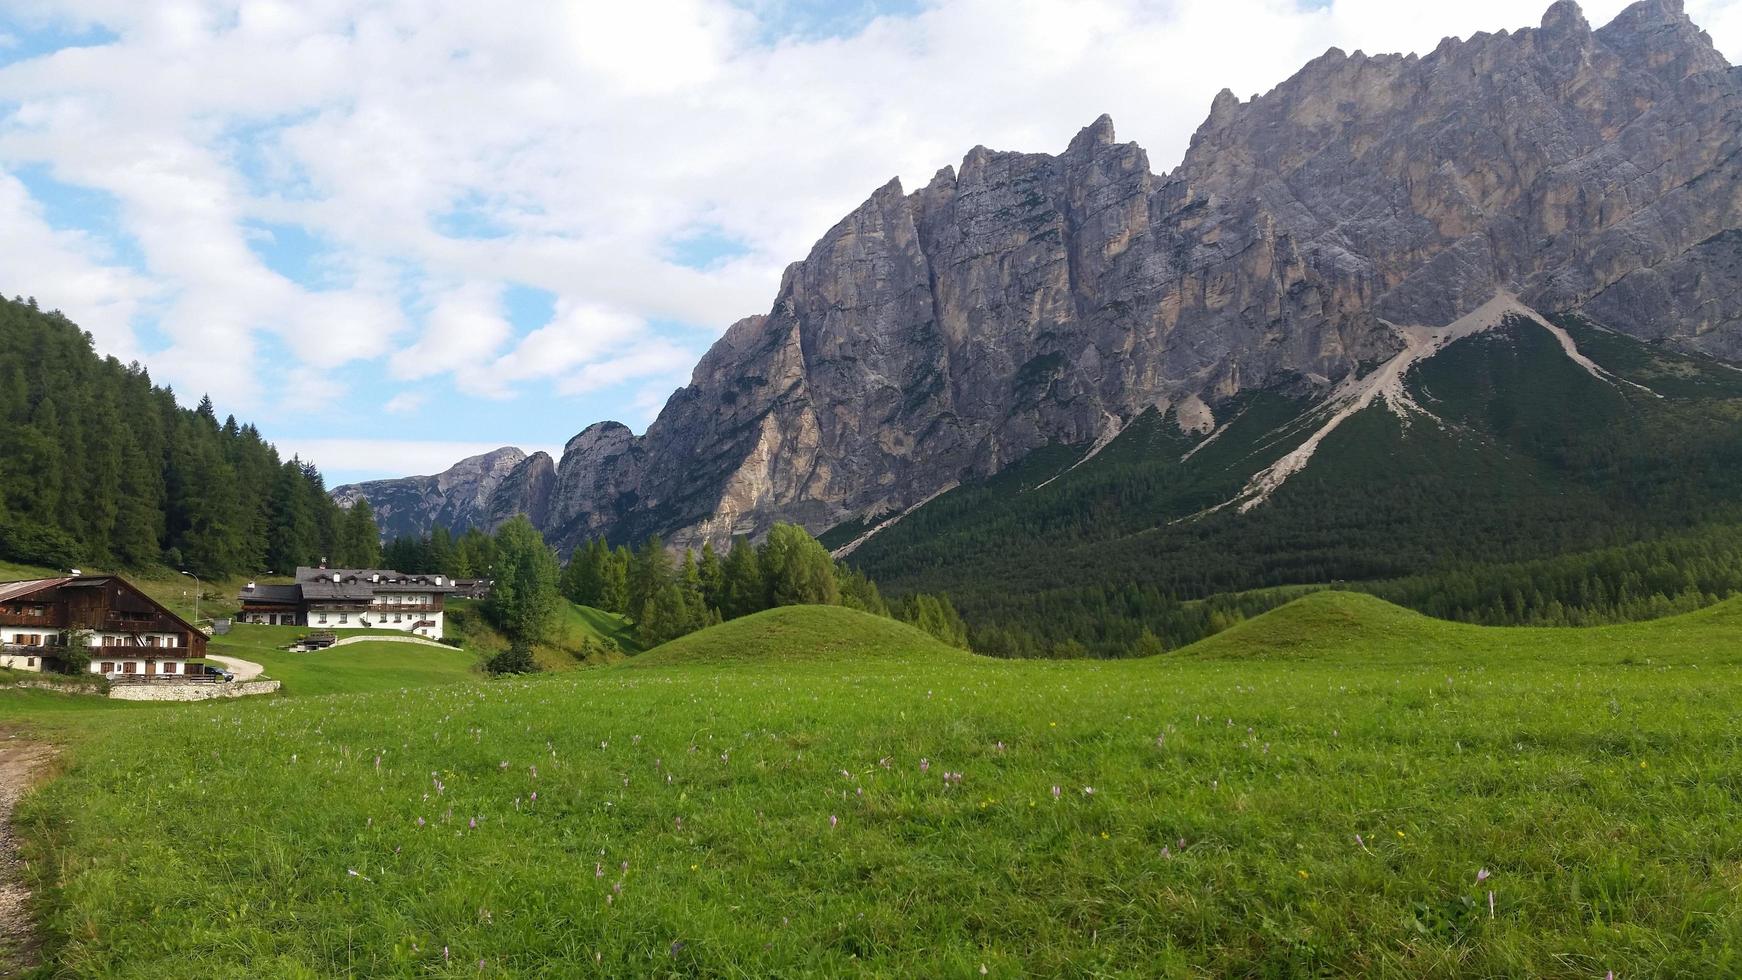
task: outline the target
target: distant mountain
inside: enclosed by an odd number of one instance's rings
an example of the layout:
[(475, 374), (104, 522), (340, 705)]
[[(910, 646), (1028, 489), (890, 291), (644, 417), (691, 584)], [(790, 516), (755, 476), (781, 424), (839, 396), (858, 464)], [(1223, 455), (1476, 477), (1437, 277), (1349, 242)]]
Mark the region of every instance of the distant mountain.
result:
[(359, 499), (368, 499), (382, 535), (388, 539), (405, 535), (422, 535), (439, 525), (456, 531), (475, 526), (489, 530), (517, 511), (539, 514), (549, 494), (540, 488), (546, 481), (539, 476), (540, 470), (554, 470), (550, 457), (542, 452), (529, 456), (517, 448), (507, 447), (464, 459), (440, 474), (373, 481), (334, 487), (331, 496), (347, 509)]
[[(1175, 171), (1156, 176), (1142, 148), (1118, 141), (1106, 116), (1094, 121), (1059, 156), (975, 150), (911, 194), (891, 180), (787, 270), (771, 312), (734, 323), (642, 437), (613, 422), (593, 425), (570, 442), (553, 476), (506, 481), (514, 495), (493, 505), (481, 479), (453, 487), (390, 480), (408, 499), (387, 502), (384, 528), (418, 532), (445, 514), (457, 526), (523, 508), (565, 549), (594, 534), (624, 542), (656, 531), (679, 543), (719, 542), (787, 519), (846, 540), (933, 508), (1039, 454), (1100, 450), (1127, 436), (1210, 459), (1239, 433), (1267, 423), (1278, 454), (1233, 486), (1201, 484), (1203, 517), (1255, 516), (1331, 457), (1324, 449), (1426, 405), (1401, 379), (1449, 362), (1422, 345), (1468, 348), (1453, 336), (1479, 310), (1488, 337), (1496, 319), (1543, 324), (1543, 314), (1579, 313), (1604, 329), (1682, 352), (1742, 357), (1742, 82), (1676, 0), (1644, 0), (1595, 31), (1570, 1), (1551, 6), (1538, 28), (1446, 40), (1426, 56), (1327, 52), (1267, 94), (1245, 102), (1224, 90)], [(1410, 424), (1403, 444), (1419, 456), (1437, 426)], [(1345, 419), (1310, 448), (1293, 441), (1339, 412)], [(1130, 515), (1139, 521), (1194, 519), (1172, 511)], [(1587, 373), (1593, 398), (1621, 390)]]

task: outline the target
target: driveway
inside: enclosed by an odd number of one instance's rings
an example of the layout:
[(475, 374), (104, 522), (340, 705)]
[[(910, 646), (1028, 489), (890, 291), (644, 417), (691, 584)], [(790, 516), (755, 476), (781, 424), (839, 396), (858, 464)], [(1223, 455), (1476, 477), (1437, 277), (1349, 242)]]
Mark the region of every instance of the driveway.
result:
[(206, 659), (222, 664), (234, 674), (236, 681), (247, 681), (255, 679), (264, 671), (264, 667), (257, 663), (233, 657), (213, 655), (208, 655)]

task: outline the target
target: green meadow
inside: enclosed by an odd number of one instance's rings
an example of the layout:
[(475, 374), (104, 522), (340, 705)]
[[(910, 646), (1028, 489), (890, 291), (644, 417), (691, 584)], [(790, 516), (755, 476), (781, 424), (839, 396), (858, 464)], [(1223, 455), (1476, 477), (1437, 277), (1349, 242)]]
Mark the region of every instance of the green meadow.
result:
[(47, 888), (39, 912), (59, 974), (75, 976), (1106, 976), (1732, 976), (1742, 972), (1742, 751), (1742, 604), (1732, 602), (1670, 620), (1595, 629), (1484, 628), (1433, 621), (1363, 595), (1313, 593), (1183, 650), (1143, 661), (1008, 662), (962, 654), (902, 625), (838, 608), (792, 607), (735, 620), (607, 667), (502, 681), (381, 665), (393, 682), (359, 694), (286, 675), (286, 696), (232, 703), (68, 713), (42, 707), (54, 692), (0, 692), (8, 727), (64, 740), (63, 771), (19, 808), (31, 863)]

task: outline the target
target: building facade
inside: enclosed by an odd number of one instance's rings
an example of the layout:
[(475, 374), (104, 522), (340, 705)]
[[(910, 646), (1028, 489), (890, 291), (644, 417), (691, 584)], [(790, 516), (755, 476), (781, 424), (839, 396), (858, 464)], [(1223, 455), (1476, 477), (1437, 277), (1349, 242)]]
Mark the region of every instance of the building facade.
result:
[(338, 569), (300, 567), (293, 585), (248, 585), (239, 596), (243, 607), (238, 622), (274, 625), (295, 625), (328, 630), (380, 629), (401, 631), (435, 639), (442, 638), (445, 596), (459, 591), (453, 580), (441, 575), (411, 575), (388, 569)]
[(53, 578), (0, 583), (0, 667), (40, 672), (48, 665), (68, 659), (70, 645), (79, 647), (78, 654), (90, 656), (89, 672), (109, 676), (179, 676), (188, 673), (189, 662), (205, 656), (207, 635), (119, 576), (75, 575)]

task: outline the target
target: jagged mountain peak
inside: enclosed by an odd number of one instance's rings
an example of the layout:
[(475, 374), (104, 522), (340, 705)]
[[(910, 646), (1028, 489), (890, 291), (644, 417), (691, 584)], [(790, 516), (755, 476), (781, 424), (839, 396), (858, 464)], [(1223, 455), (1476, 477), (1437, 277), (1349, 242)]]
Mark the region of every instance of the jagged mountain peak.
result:
[(1176, 170), (1158, 177), (1140, 146), (1117, 143), (1111, 118), (1099, 116), (1056, 155), (973, 149), (910, 195), (896, 179), (877, 189), (786, 270), (768, 313), (733, 324), (641, 438), (620, 426), (593, 426), (572, 441), (558, 468), (545, 529), (564, 548), (597, 533), (622, 542), (656, 531), (681, 544), (763, 532), (774, 520), (795, 520), (815, 530), (902, 514), (951, 485), (994, 473), (1048, 444), (1098, 445), (1154, 409), (1194, 432), (1218, 429), (1237, 398), (1279, 386), (1326, 397), (1364, 365), (1390, 362), (1411, 343), (1389, 324), (1451, 325), (1503, 293), (1544, 314), (1578, 309), (1615, 330), (1721, 356), (1742, 356), (1742, 151), (1742, 82), (1675, 2), (1648, 0), (1594, 32), (1575, 3), (1549, 6), (1539, 27), (1447, 40), (1425, 57), (1330, 50), (1272, 89), (1245, 102), (1223, 89)]

